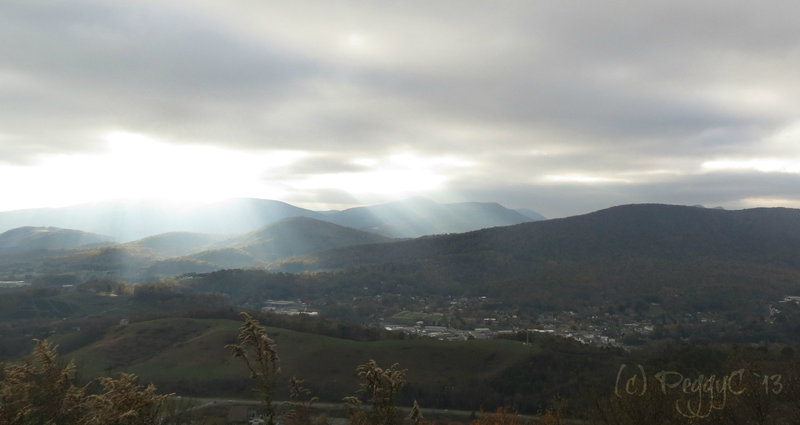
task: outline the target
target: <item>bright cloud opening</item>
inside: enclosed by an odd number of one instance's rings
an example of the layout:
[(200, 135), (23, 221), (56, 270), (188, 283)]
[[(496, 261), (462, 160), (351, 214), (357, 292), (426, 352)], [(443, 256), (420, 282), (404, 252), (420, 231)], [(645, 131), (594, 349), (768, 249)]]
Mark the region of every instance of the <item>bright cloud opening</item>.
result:
[(739, 202), (741, 204), (740, 207), (745, 208), (770, 207), (800, 208), (800, 200), (794, 199), (775, 198), (767, 197), (751, 197), (743, 199)]
[(363, 46), (365, 42), (364, 43), (364, 38), (360, 35), (356, 33), (350, 33), (346, 38), (346, 44), (350, 47), (355, 48), (359, 48)]
[(124, 199), (156, 199), (183, 202), (189, 201), (208, 202), (234, 197), (279, 198), (284, 195), (284, 189), (261, 178), (268, 169), (287, 166), (308, 154), (296, 151), (269, 151), (255, 152), (237, 151), (211, 146), (170, 144), (145, 135), (127, 132), (112, 132), (105, 135), (106, 147), (102, 152), (77, 154), (45, 155), (33, 166), (0, 167), (0, 177), (5, 182), (13, 181), (17, 184), (4, 187), (13, 203), (0, 203), (0, 210), (5, 210), (46, 206), (64, 206), (101, 200)]
[(370, 38), (362, 33), (356, 32), (351, 32), (343, 35), (338, 38), (338, 48), (344, 55), (353, 57), (374, 56), (378, 51), (374, 38)]
[(707, 161), (701, 164), (702, 170), (711, 171), (757, 171), (767, 173), (800, 173), (800, 159), (757, 158), (752, 159), (740, 160), (724, 160)]
[(577, 174), (572, 174), (568, 175), (547, 175), (543, 177), (546, 181), (558, 183), (587, 183), (585, 184), (594, 183), (629, 183), (628, 180), (616, 178), (596, 176), (592, 176)]
[(352, 161), (357, 164), (368, 168), (367, 171), (318, 174), (309, 176), (304, 179), (286, 183), (297, 189), (304, 190), (335, 189), (340, 190), (359, 196), (366, 195), (384, 195), (398, 198), (416, 195), (443, 189), (449, 179), (448, 174), (454, 169), (474, 166), (472, 162), (457, 158), (453, 156), (431, 157), (421, 157), (412, 153), (402, 153), (380, 159), (376, 158), (360, 158)]

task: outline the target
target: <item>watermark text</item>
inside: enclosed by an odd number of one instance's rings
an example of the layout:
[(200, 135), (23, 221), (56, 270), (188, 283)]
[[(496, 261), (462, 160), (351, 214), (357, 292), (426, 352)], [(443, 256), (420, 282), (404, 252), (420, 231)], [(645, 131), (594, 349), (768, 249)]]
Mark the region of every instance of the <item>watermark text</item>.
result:
[[(675, 410), (680, 415), (689, 418), (706, 418), (716, 410), (724, 410), (730, 398), (742, 395), (749, 391), (762, 391), (766, 395), (780, 395), (784, 389), (784, 380), (781, 374), (762, 374), (740, 369), (721, 375), (713, 374), (709, 375), (701, 374), (688, 376), (676, 371), (662, 370), (649, 377), (642, 365), (630, 366), (622, 364), (617, 373), (614, 391), (614, 395), (621, 398), (627, 396), (642, 397), (650, 391), (656, 391), (666, 396), (675, 396)], [(749, 379), (752, 375), (755, 381)], [(757, 381), (757, 387), (752, 384)]]

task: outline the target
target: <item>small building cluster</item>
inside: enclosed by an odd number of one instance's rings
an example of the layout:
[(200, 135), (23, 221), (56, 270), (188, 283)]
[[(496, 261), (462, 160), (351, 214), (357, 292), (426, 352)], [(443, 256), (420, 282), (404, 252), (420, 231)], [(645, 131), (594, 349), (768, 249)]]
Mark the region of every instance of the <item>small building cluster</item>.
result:
[(302, 314), (312, 316), (316, 316), (320, 313), (308, 309), (308, 304), (301, 301), (281, 300), (266, 300), (261, 310), (263, 312), (268, 312), (293, 316)]

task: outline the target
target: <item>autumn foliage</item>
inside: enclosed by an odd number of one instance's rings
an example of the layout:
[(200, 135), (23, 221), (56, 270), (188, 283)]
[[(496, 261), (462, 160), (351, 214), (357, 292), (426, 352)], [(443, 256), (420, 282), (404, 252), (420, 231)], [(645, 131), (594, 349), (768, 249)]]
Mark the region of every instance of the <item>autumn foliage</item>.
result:
[[(138, 385), (136, 375), (122, 373), (118, 379), (106, 377), (84, 386), (76, 386), (76, 368), (72, 362), (63, 366), (59, 364), (55, 347), (46, 341), (36, 341), (32, 356), (20, 362), (5, 364), (0, 370), (0, 425), (23, 425), (31, 424), (54, 425), (148, 425), (158, 422), (159, 408), (170, 395), (158, 395), (152, 385), (142, 388)], [(89, 390), (97, 384), (103, 389), (94, 393)]]

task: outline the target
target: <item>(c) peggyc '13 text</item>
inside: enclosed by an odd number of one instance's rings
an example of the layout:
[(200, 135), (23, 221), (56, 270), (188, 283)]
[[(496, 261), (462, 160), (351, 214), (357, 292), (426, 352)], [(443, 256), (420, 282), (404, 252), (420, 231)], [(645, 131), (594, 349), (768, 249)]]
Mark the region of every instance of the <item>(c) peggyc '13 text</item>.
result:
[[(676, 371), (662, 370), (652, 375), (653, 380), (649, 380), (643, 365), (632, 367), (622, 364), (617, 373), (614, 391), (614, 395), (621, 398), (625, 396), (642, 397), (649, 391), (657, 391), (666, 396), (675, 396), (675, 410), (680, 415), (689, 418), (704, 418), (710, 416), (714, 410), (723, 410), (727, 405), (729, 399), (744, 394), (748, 391), (762, 391), (768, 395), (780, 395), (784, 390), (783, 376), (779, 374), (760, 374), (753, 372), (748, 373), (747, 369), (739, 369), (723, 375), (713, 374), (709, 375), (701, 374), (688, 376)], [(745, 378), (750, 376), (756, 377), (759, 383), (759, 388), (748, 388)]]

